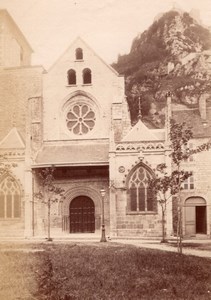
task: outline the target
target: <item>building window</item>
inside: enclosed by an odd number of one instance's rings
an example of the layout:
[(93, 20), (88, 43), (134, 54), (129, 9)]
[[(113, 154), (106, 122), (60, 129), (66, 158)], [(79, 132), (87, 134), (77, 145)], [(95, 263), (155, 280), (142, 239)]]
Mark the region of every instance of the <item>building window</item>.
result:
[(91, 70), (88, 68), (87, 68), (83, 70), (83, 84), (91, 84), (92, 80)]
[(71, 85), (75, 85), (76, 83), (76, 74), (75, 70), (71, 69), (69, 70), (68, 70), (67, 74), (68, 80), (68, 84)]
[(83, 58), (83, 50), (81, 48), (77, 48), (76, 51), (76, 60), (82, 60)]
[(132, 174), (128, 182), (128, 187), (129, 203), (130, 211), (135, 212), (152, 212), (156, 209), (155, 208), (153, 193), (152, 189), (149, 188), (149, 181), (152, 177), (150, 173), (147, 169), (142, 166), (138, 166)]
[(11, 176), (7, 176), (0, 184), (0, 218), (6, 218), (4, 219), (11, 218), (20, 218), (21, 216), (21, 201), (20, 190), (18, 185), (16, 181)]
[[(187, 151), (188, 152), (189, 152), (194, 149), (193, 144), (194, 143), (187, 143), (189, 144), (185, 147)], [(193, 162), (194, 160), (193, 155), (190, 155), (189, 157), (184, 160), (187, 162)]]
[(88, 133), (93, 130), (94, 126), (95, 126), (96, 118), (95, 113), (89, 105), (85, 103), (81, 103), (79, 104), (75, 104), (71, 107), (67, 113), (66, 118), (67, 129), (76, 135), (83, 135)]
[(187, 190), (191, 190), (194, 189), (194, 178), (192, 174), (190, 177), (186, 179), (183, 183), (183, 189)]

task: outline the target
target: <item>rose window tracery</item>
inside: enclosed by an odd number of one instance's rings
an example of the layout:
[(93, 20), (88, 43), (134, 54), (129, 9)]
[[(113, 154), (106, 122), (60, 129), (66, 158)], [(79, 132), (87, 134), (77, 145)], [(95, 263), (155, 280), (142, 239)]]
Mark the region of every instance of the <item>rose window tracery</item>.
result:
[(93, 130), (96, 120), (95, 112), (93, 110), (88, 104), (82, 103), (80, 104), (75, 104), (71, 107), (67, 113), (66, 118), (66, 122), (68, 130), (73, 133), (77, 135), (83, 135), (88, 133)]

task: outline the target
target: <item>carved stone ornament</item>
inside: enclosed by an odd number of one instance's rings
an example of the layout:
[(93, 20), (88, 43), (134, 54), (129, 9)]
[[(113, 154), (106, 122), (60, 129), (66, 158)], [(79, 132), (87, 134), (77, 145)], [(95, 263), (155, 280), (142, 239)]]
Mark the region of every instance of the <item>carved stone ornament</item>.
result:
[(119, 172), (122, 173), (126, 172), (125, 171), (125, 167), (124, 166), (120, 166), (119, 168)]

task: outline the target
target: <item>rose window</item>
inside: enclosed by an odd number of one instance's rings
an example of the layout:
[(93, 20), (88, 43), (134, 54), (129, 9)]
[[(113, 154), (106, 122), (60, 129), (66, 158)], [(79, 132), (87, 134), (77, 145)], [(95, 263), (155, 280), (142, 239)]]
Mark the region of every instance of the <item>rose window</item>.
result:
[(95, 114), (95, 112), (86, 104), (76, 104), (70, 108), (67, 114), (66, 119), (67, 128), (72, 132), (77, 135), (81, 135), (89, 133), (93, 128), (94, 128), (96, 119)]

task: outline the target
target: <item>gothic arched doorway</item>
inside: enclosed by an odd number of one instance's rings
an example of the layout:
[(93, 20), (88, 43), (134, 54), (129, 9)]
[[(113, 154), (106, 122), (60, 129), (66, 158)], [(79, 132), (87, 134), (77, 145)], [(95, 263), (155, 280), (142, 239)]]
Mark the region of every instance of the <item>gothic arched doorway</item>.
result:
[(191, 197), (186, 200), (185, 205), (185, 231), (186, 235), (207, 234), (207, 219), (206, 215), (207, 215), (206, 203), (205, 199), (204, 199), (200, 197)]
[(69, 207), (70, 223), (70, 233), (90, 233), (95, 232), (95, 208), (94, 203), (92, 199), (86, 196), (78, 196), (72, 200)]

